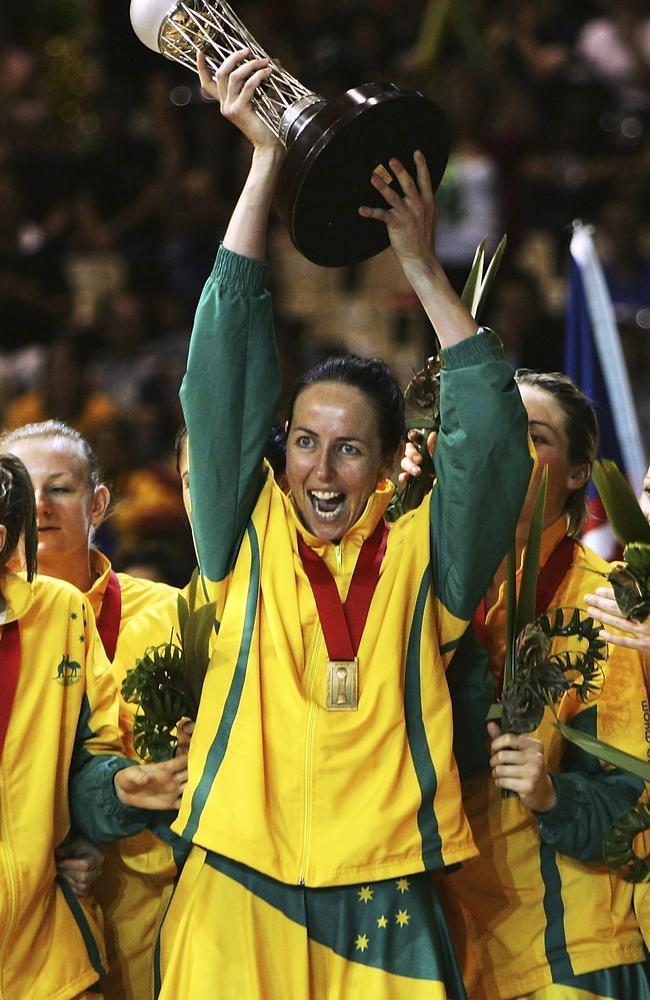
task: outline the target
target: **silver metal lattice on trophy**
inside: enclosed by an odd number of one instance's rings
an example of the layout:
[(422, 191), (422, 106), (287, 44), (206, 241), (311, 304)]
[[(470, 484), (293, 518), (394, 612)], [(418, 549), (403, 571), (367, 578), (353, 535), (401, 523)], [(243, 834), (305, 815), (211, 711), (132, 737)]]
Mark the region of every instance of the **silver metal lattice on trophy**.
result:
[[(447, 161), (449, 146), (447, 122), (440, 108), (422, 94), (387, 83), (362, 84), (329, 101), (310, 90), (283, 68), (275, 66), (270, 76), (259, 86), (253, 99), (253, 110), (287, 148), (276, 192), (278, 209), (298, 250), (314, 263), (337, 267), (366, 259), (389, 245), (385, 225), (359, 217), (357, 208), (363, 204), (385, 208), (385, 203), (369, 182), (375, 170), (398, 188), (387, 167), (390, 157), (396, 157), (413, 173), (413, 152), (420, 148), (426, 157), (434, 190), (439, 184)], [(146, 46), (196, 72), (196, 54), (202, 50), (211, 69), (215, 72), (230, 54), (247, 46), (255, 59), (269, 57), (226, 2), (216, 0), (131, 0), (130, 15), (134, 31)]]

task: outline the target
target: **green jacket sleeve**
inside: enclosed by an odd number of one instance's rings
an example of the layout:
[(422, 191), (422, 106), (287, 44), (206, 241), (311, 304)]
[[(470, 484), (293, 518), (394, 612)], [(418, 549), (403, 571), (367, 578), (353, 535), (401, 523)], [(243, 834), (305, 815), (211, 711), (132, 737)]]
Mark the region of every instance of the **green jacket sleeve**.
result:
[[(609, 827), (621, 814), (634, 805), (643, 791), (643, 781), (619, 770), (603, 770), (596, 757), (567, 742), (564, 753), (562, 773), (552, 775), (557, 797), (555, 806), (550, 812), (536, 815), (541, 840), (561, 853), (581, 861), (602, 861), (603, 838)], [(598, 704), (576, 715), (571, 725), (597, 736)]]
[(457, 619), (470, 620), (501, 560), (514, 539), (514, 531), (527, 489), (532, 468), (527, 435), (527, 416), (510, 366), (496, 355), (489, 332), (481, 330), (477, 335), (443, 351), (443, 367), (441, 373), (441, 421), (434, 459), (437, 477), (430, 500), (431, 546), (435, 594), (444, 605)]
[(231, 252), (221, 246), (197, 308), (181, 395), (189, 442), (189, 471), (193, 529), (201, 572), (214, 582), (223, 579), (229, 572), (263, 480), (262, 459), (280, 395), (280, 378), (274, 334), (270, 295), (264, 288), (266, 265)]
[(541, 840), (559, 852), (580, 861), (603, 861), (603, 838), (611, 824), (624, 812), (633, 806), (643, 791), (643, 782), (620, 771), (610, 771), (591, 776), (577, 772), (563, 773), (552, 776), (557, 796), (556, 806), (550, 812), (536, 816)]
[(139, 833), (147, 827), (152, 814), (147, 811), (123, 805), (118, 798), (114, 786), (114, 777), (117, 771), (129, 766), (134, 766), (135, 762), (114, 756), (90, 755), (75, 767), (74, 758), (69, 780), (69, 791), (71, 815), (74, 829), (80, 831), (90, 840), (97, 843), (110, 842)]
[(117, 797), (114, 785), (114, 777), (117, 771), (136, 763), (123, 758), (118, 722), (119, 714), (118, 693), (112, 673), (96, 631), (92, 611), (86, 609), (87, 620), (86, 637), (88, 643), (84, 668), (85, 689), (80, 706), (68, 774), (68, 794), (72, 827), (94, 842), (107, 842), (138, 833), (144, 830), (153, 814), (148, 811), (124, 806)]

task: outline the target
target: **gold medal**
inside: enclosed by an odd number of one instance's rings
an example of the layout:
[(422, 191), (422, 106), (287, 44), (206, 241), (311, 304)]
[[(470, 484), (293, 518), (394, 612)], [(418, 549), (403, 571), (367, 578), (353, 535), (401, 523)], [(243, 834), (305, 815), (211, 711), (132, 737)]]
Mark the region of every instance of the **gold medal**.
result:
[(358, 657), (351, 660), (327, 660), (327, 710), (332, 711), (345, 711), (358, 710)]

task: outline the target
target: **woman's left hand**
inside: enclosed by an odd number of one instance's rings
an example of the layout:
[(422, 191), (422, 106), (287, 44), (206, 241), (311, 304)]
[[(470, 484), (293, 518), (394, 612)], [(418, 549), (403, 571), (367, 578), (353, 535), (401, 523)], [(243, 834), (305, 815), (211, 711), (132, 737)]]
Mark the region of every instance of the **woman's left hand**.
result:
[(365, 206), (359, 208), (359, 214), (366, 218), (376, 219), (386, 225), (391, 245), (401, 263), (435, 260), (433, 239), (436, 215), (434, 199), (430, 177), (425, 157), (419, 150), (414, 155), (417, 183), (399, 160), (392, 158), (388, 161), (388, 166), (402, 189), (403, 197), (384, 178), (378, 171), (371, 175), (371, 183), (387, 202), (388, 208), (372, 208)]
[(158, 810), (179, 809), (183, 791), (187, 783), (187, 754), (182, 754), (164, 762), (131, 766), (123, 768), (115, 774), (114, 781), (117, 796), (124, 805), (149, 810)]
[(584, 597), (587, 613), (605, 625), (618, 630), (623, 634), (613, 632), (606, 628), (600, 631), (599, 637), (606, 641), (616, 645), (640, 650), (646, 655), (650, 656), (650, 617), (643, 622), (637, 622), (626, 619), (621, 613), (615, 599), (613, 589), (606, 587), (596, 589), (596, 594), (588, 594)]
[(508, 789), (517, 793), (522, 804), (533, 811), (541, 813), (550, 811), (556, 804), (556, 792), (552, 781), (546, 769), (543, 746), (539, 740), (520, 734), (502, 734), (500, 728), (496, 723), (490, 722), (488, 726), (488, 732), (492, 740), (490, 750), (491, 754), (490, 763), (494, 782), (499, 788)]

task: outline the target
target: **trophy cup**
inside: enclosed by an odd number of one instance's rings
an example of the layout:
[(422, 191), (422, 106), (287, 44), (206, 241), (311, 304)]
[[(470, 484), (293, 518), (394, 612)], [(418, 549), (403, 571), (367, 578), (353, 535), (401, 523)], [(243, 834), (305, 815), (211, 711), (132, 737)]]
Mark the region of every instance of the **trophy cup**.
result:
[[(358, 206), (387, 207), (369, 181), (373, 171), (400, 189), (388, 166), (389, 157), (396, 157), (414, 174), (413, 153), (418, 148), (425, 154), (434, 190), (439, 184), (447, 162), (449, 148), (448, 129), (442, 109), (419, 92), (402, 89), (391, 83), (363, 83), (328, 101), (307, 88), (284, 69), (276, 66), (269, 78), (260, 85), (253, 99), (253, 109), (287, 149), (276, 191), (277, 208), (297, 249), (308, 259), (322, 266), (342, 266), (363, 260), (383, 250), (389, 244), (385, 225), (358, 216)], [(269, 58), (227, 3), (222, 0), (131, 0), (130, 15), (135, 33), (147, 47), (196, 71), (196, 53), (204, 51), (209, 67), (216, 71), (227, 57), (244, 46), (250, 49), (253, 58)]]

